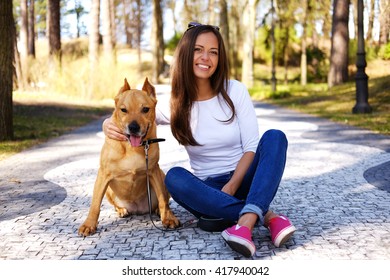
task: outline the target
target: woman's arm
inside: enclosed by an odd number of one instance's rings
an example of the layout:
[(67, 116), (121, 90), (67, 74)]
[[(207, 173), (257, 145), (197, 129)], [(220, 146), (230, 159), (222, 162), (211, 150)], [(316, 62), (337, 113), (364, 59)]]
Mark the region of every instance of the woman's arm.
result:
[(116, 125), (112, 122), (111, 117), (110, 117), (106, 119), (105, 119), (102, 125), (102, 129), (105, 135), (110, 138), (114, 140), (123, 141), (127, 141), (128, 139)]
[(233, 196), (236, 192), (240, 186), (244, 177), (252, 162), (254, 158), (255, 154), (254, 152), (245, 152), (238, 163), (236, 168), (232, 177), (229, 181), (222, 189), (222, 191)]

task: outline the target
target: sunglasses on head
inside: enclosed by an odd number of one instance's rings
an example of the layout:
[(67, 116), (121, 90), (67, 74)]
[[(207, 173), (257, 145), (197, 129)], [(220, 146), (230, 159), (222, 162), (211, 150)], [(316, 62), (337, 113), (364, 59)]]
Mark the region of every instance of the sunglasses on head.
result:
[[(195, 27), (201, 26), (205, 26), (206, 25), (196, 22), (190, 22), (188, 25), (188, 27), (186, 31), (187, 31)], [(206, 26), (209, 26), (218, 31), (221, 29), (217, 26), (209, 25)]]

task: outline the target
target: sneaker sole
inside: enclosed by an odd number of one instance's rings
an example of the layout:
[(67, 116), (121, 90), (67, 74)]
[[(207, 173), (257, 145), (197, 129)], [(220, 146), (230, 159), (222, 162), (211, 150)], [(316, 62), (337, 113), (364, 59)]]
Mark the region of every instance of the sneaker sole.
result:
[(255, 247), (244, 239), (230, 235), (224, 231), (221, 235), (230, 248), (237, 252), (241, 254), (245, 257), (248, 258), (254, 255), (255, 251), (256, 251)]
[(273, 242), (276, 247), (280, 247), (281, 246), (291, 237), (296, 230), (296, 228), (292, 225), (286, 228), (277, 235), (279, 236), (276, 237), (274, 242)]

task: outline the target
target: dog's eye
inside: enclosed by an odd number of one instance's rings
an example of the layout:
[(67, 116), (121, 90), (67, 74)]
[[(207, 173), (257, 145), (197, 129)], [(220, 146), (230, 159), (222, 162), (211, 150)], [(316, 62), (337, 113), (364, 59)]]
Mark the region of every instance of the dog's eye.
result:
[(142, 113), (148, 113), (150, 109), (149, 107), (143, 107), (142, 109)]
[(127, 109), (126, 108), (122, 108), (120, 109), (123, 113), (127, 113)]

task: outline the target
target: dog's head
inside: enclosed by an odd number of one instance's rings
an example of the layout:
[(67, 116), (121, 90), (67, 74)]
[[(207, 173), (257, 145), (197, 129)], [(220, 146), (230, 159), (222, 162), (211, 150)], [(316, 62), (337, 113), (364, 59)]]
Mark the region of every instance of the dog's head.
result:
[(155, 90), (154, 86), (149, 83), (148, 78), (146, 78), (143, 85), (142, 90), (131, 89), (126, 79), (124, 80), (124, 84), (115, 98), (115, 109), (113, 115), (113, 120), (116, 124), (129, 138), (130, 142), (133, 147), (137, 147), (142, 145), (143, 140), (152, 137), (156, 136), (151, 134), (155, 133), (155, 108), (157, 103)]

